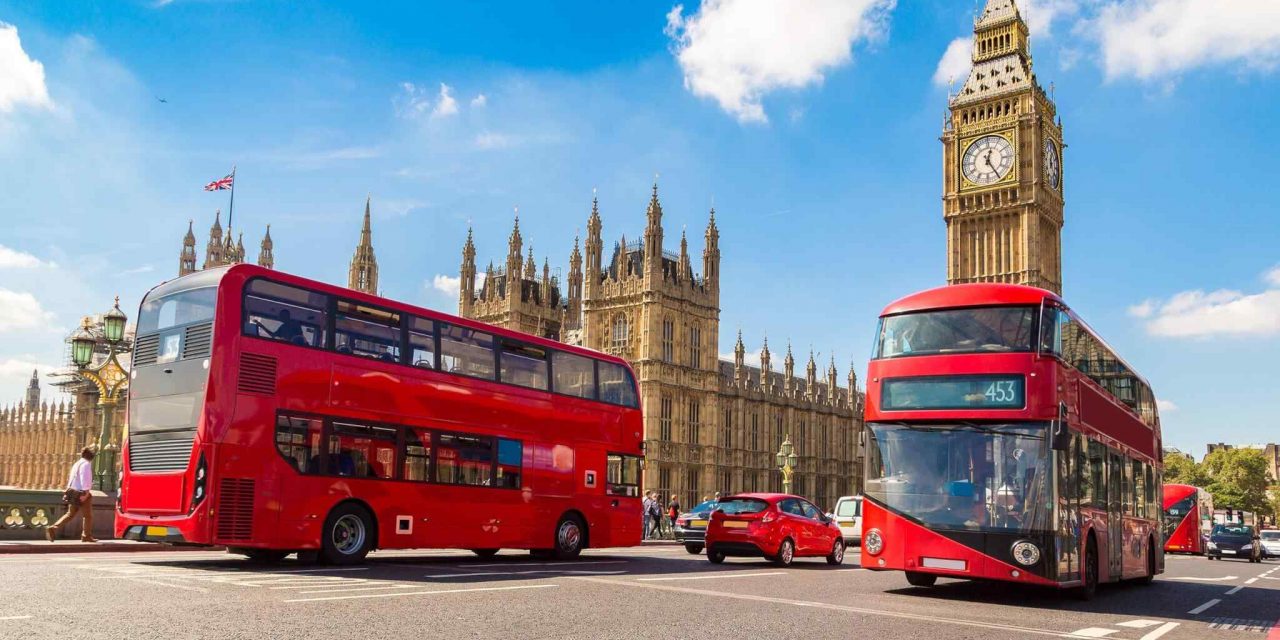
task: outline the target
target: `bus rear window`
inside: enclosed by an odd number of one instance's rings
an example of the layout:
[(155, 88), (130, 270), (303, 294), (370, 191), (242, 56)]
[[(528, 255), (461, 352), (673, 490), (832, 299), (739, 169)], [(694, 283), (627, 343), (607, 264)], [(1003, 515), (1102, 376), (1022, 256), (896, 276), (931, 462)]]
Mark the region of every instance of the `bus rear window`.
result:
[(919, 312), (885, 317), (881, 321), (876, 358), (965, 353), (1029, 352), (1033, 350), (1033, 329), (1037, 307), (982, 307)]
[(204, 287), (175, 293), (153, 299), (146, 299), (141, 308), (136, 331), (140, 336), (178, 326), (200, 322), (212, 321), (214, 316), (217, 287)]

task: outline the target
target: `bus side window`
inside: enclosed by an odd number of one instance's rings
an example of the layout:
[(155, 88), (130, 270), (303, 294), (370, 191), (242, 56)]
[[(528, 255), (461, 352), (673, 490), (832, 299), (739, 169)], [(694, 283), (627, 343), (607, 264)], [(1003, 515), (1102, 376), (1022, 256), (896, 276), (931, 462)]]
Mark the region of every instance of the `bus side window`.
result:
[(409, 317), (409, 356), (408, 363), (415, 367), (431, 369), (436, 368), (435, 357), (435, 327), (433, 321), (417, 317)]
[(540, 390), (548, 390), (548, 364), (546, 349), (520, 343), (503, 341), (501, 345), (499, 380), (505, 383)]
[(481, 486), (492, 486), (494, 443), (492, 438), (481, 436), (473, 436), (454, 434), (438, 434), (436, 450), (436, 481), (440, 483)]
[(244, 334), (299, 345), (319, 347), (324, 346), (327, 321), (328, 296), (262, 279), (251, 280), (246, 290), (244, 300)]
[(278, 415), (276, 426), (276, 441), (278, 451), (293, 468), (300, 473), (307, 474), (318, 473), (321, 449), (321, 432), (323, 421), (318, 419), (303, 418)]
[(493, 380), (495, 375), (494, 339), (491, 334), (475, 331), (461, 326), (439, 324), (441, 351), (441, 369), (448, 372)]
[(558, 393), (584, 398), (596, 399), (594, 360), (585, 357), (558, 351), (553, 351), (552, 356), (553, 390)]
[(497, 461), (496, 486), (503, 488), (513, 488), (517, 489), (521, 487), (521, 473), (523, 458), (523, 447), (520, 441), (499, 438), (497, 442), (498, 448)]
[(333, 421), (329, 444), (328, 475), (389, 479), (395, 476), (395, 453), (397, 434), (395, 428)]
[(410, 428), (406, 428), (404, 446), (404, 473), (403, 478), (410, 481), (427, 482), (431, 480), (430, 468), (431, 452), (431, 433)]
[(398, 362), (400, 358), (400, 314), (343, 300), (338, 300), (336, 308), (334, 335), (334, 345), (337, 352), (391, 362)]
[(599, 384), (599, 391), (600, 399), (610, 403), (634, 408), (638, 406), (634, 383), (632, 377), (624, 366), (606, 362), (598, 362)]
[(1106, 483), (1106, 473), (1108, 456), (1105, 446), (1098, 442), (1089, 439), (1088, 448), (1090, 475), (1090, 489), (1092, 496), (1091, 505), (1096, 509), (1104, 511), (1108, 510), (1108, 498), (1109, 490)]

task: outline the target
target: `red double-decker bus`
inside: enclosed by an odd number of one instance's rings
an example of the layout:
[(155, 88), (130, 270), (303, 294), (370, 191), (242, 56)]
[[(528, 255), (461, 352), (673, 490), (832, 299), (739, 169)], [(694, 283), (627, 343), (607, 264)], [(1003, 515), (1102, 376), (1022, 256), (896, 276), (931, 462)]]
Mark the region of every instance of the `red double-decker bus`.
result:
[(1204, 489), (1188, 485), (1174, 484), (1164, 484), (1163, 489), (1163, 530), (1165, 542), (1164, 551), (1204, 555), (1206, 537), (1212, 527), (1214, 508), (1211, 494)]
[(1053, 293), (1033, 287), (997, 284), (969, 284), (934, 289), (903, 298), (884, 309), (867, 380), (866, 426), (868, 435), (863, 528), (863, 567), (873, 570), (903, 570), (910, 585), (932, 586), (939, 577), (998, 580), (1079, 590), (1083, 597), (1092, 597), (1099, 583), (1131, 579), (1149, 582), (1164, 566), (1161, 541), (1161, 434), (1151, 388)]
[(642, 420), (633, 373), (619, 358), (253, 266), (239, 265), (203, 271), (164, 283), (146, 294), (138, 316), (116, 533), (126, 539), (227, 546), (256, 560), (273, 561), (295, 551), (334, 563), (360, 562), (372, 548), (462, 548), (487, 556), (502, 548), (529, 549), (540, 555), (569, 559), (585, 548), (639, 545), (642, 523), (639, 489), (642, 449)]

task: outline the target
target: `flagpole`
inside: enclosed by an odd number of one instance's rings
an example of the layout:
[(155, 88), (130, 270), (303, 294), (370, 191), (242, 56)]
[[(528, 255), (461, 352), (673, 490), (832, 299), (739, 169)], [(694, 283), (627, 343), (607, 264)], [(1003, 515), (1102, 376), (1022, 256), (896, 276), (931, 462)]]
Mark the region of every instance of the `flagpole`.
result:
[(234, 199), (235, 179), (236, 167), (234, 164), (231, 176), (232, 177), (231, 184), (231, 189), (228, 220), (228, 230), (230, 230), (232, 226), (232, 222), (234, 207)]

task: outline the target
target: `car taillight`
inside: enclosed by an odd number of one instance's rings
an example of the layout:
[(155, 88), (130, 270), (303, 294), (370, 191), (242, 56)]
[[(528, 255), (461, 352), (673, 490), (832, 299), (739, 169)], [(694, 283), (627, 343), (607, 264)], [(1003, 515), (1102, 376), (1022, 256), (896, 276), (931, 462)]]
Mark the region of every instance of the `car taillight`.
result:
[(684, 518), (678, 518), (676, 522), (678, 526), (684, 527), (688, 525), (689, 521), (688, 519)]

